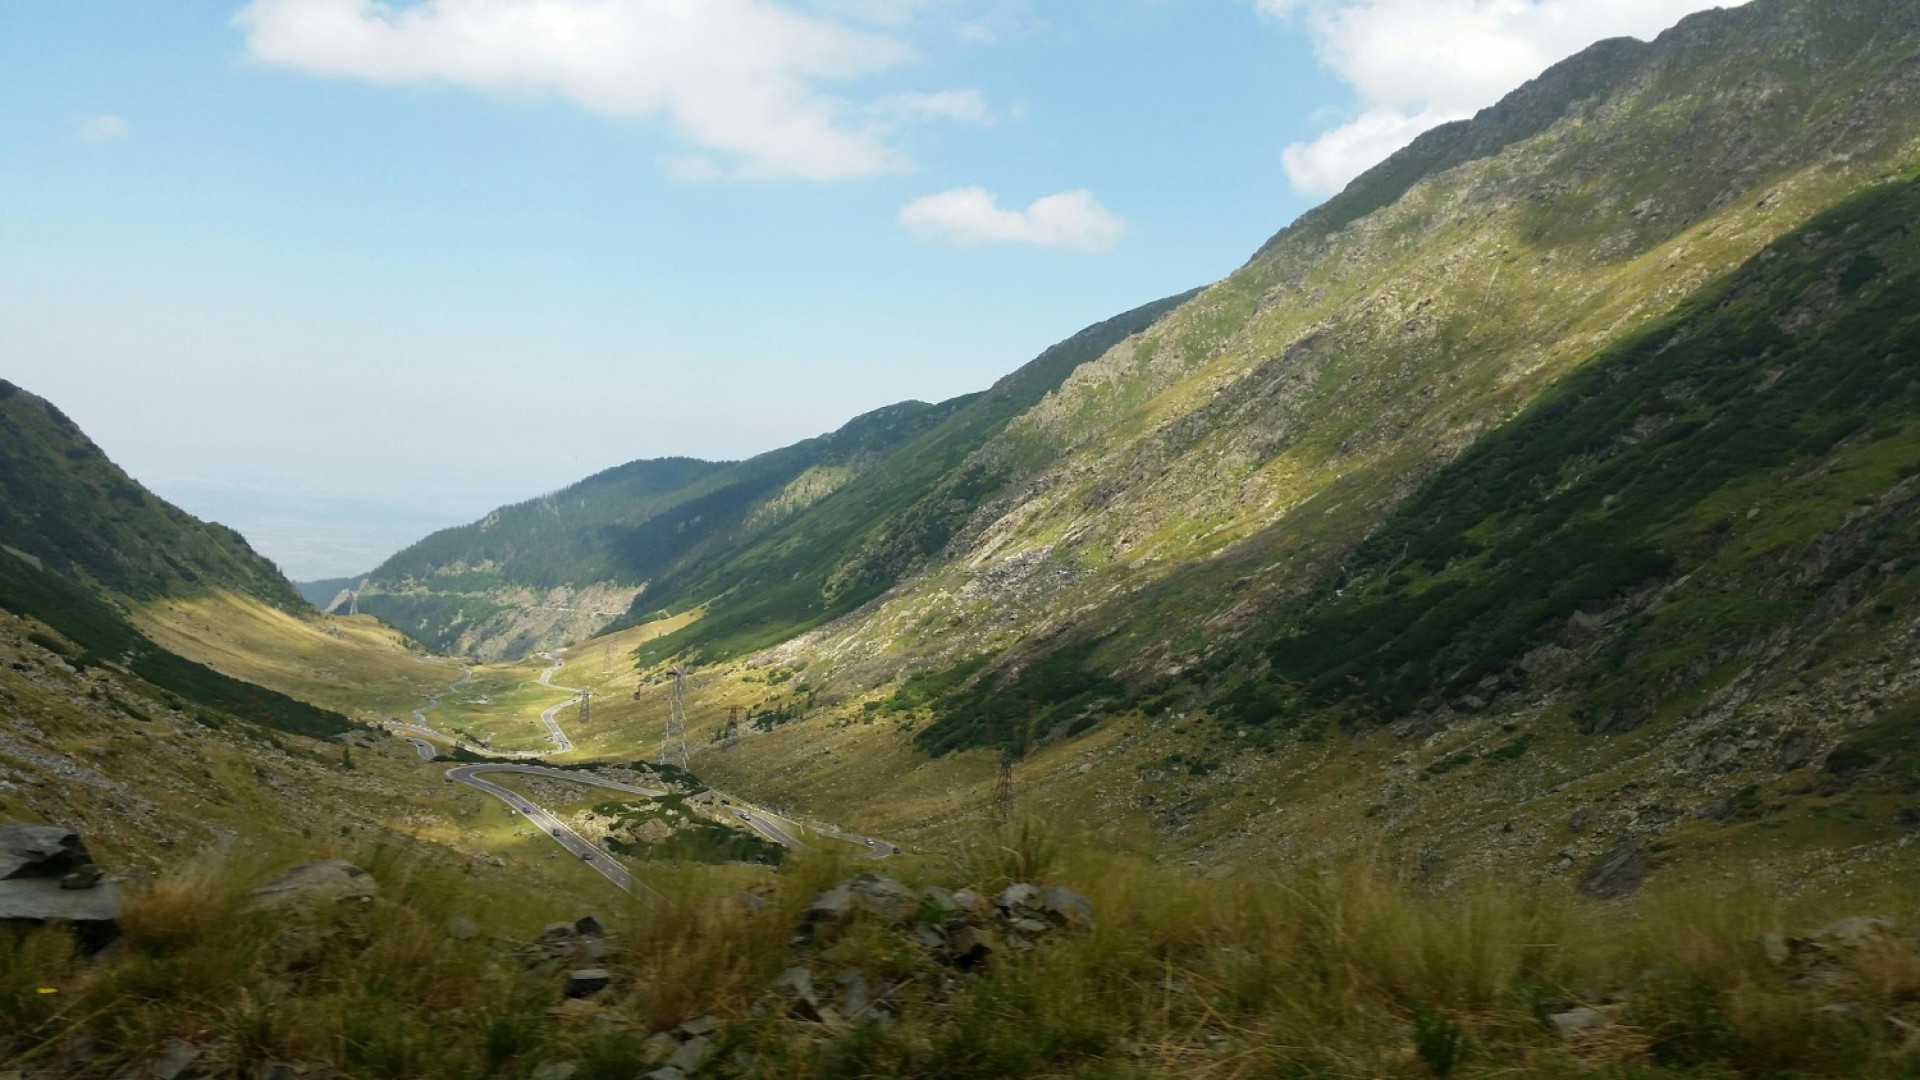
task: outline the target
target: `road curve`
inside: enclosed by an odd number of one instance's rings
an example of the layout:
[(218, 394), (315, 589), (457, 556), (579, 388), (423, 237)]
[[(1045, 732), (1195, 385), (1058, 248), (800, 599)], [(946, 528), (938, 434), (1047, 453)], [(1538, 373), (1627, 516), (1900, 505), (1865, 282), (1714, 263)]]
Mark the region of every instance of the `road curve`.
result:
[(554, 815), (516, 792), (481, 778), (487, 773), (507, 773), (543, 776), (630, 792), (653, 795), (664, 793), (561, 770), (511, 764), (474, 764), (454, 767), (446, 773), (446, 780), (464, 784), (497, 798), (546, 833), (570, 853), (580, 858), (615, 885), (630, 894), (643, 893), (652, 898), (659, 898), (656, 892), (637, 880), (610, 855), (596, 847)]

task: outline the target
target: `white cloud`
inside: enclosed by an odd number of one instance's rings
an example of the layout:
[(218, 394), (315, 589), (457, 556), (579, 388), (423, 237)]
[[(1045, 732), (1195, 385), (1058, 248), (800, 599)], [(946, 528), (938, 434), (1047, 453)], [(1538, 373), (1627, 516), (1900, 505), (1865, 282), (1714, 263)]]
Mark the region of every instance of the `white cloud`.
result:
[(993, 123), (995, 116), (985, 97), (978, 90), (966, 89), (923, 93), (902, 93), (887, 95), (874, 103), (871, 111), (878, 122), (894, 124), (925, 120), (942, 120), (983, 125)]
[(943, 242), (962, 247), (1015, 243), (1098, 254), (1113, 249), (1125, 231), (1125, 223), (1083, 189), (1040, 198), (1023, 211), (1000, 208), (994, 195), (979, 186), (946, 191), (916, 200), (900, 210), (898, 222), (917, 238), (929, 242)]
[(130, 136), (131, 126), (123, 117), (110, 114), (78, 117), (73, 124), (73, 136), (80, 141), (90, 143), (100, 143), (124, 140)]
[(1687, 14), (1718, 6), (1738, 6), (1746, 0), (1254, 0), (1263, 13), (1305, 23), (1321, 61), (1352, 87), (1358, 96), (1359, 117), (1308, 142), (1289, 147), (1283, 158), (1291, 181), (1303, 193), (1330, 194), (1432, 126), (1472, 115), (1559, 61), (1604, 38), (1620, 36), (1653, 37)]
[(388, 85), (446, 84), (483, 92), (556, 95), (597, 113), (620, 118), (663, 118), (696, 152), (668, 160), (668, 169), (679, 178), (793, 178), (831, 180), (902, 171), (910, 164), (887, 136), (907, 119), (968, 119), (967, 110), (986, 106), (973, 90), (897, 96), (866, 105), (852, 104), (823, 90), (826, 84), (847, 83), (899, 65), (915, 54), (899, 36), (797, 11), (774, 0), (423, 0), (404, 6), (379, 0), (252, 0), (234, 17), (253, 60), (311, 74), (362, 79)]

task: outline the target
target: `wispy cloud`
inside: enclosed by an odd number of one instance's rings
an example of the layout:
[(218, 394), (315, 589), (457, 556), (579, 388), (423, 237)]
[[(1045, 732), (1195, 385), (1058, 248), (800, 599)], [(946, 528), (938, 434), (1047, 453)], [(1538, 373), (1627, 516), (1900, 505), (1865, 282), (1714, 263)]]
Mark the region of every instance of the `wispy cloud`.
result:
[[(973, 90), (897, 95), (862, 104), (827, 92), (828, 85), (851, 83), (901, 65), (914, 57), (912, 45), (892, 29), (865, 27), (770, 0), (427, 0), (403, 7), (378, 0), (253, 0), (234, 17), (246, 37), (248, 55), (259, 62), (316, 75), (355, 78), (390, 85), (446, 84), (481, 92), (555, 95), (604, 116), (661, 119), (690, 146), (690, 153), (669, 159), (669, 169), (684, 179), (794, 178), (826, 181), (903, 171), (911, 164), (890, 138), (905, 121), (969, 119), (986, 105)], [(892, 9), (884, 0), (870, 0), (867, 15)]]
[(1738, 6), (1747, 0), (1254, 0), (1268, 16), (1301, 22), (1312, 36), (1320, 60), (1355, 90), (1358, 100), (1354, 118), (1311, 141), (1287, 148), (1283, 161), (1292, 184), (1305, 194), (1331, 194), (1426, 130), (1442, 123), (1471, 116), (1560, 60), (1605, 37), (1628, 35), (1649, 39), (1685, 15), (1716, 6)]
[(966, 187), (931, 195), (912, 202), (900, 211), (899, 223), (918, 239), (969, 248), (997, 244), (1020, 244), (1097, 254), (1111, 250), (1125, 233), (1125, 223), (1084, 190), (1070, 191), (1038, 199), (1024, 210), (1002, 209), (993, 194), (980, 187)]
[(124, 140), (131, 135), (131, 125), (122, 117), (110, 114), (78, 117), (73, 124), (73, 137), (79, 141), (87, 143), (103, 143)]

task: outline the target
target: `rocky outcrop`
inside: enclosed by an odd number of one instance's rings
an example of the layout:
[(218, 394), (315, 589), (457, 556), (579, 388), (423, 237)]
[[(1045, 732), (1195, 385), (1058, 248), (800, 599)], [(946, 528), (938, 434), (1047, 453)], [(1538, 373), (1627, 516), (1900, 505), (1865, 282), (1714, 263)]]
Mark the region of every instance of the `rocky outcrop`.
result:
[(51, 826), (0, 824), (0, 922), (24, 925), (68, 924), (90, 944), (104, 943), (116, 933), (122, 900), (117, 886), (104, 878), (80, 837), (73, 831)]

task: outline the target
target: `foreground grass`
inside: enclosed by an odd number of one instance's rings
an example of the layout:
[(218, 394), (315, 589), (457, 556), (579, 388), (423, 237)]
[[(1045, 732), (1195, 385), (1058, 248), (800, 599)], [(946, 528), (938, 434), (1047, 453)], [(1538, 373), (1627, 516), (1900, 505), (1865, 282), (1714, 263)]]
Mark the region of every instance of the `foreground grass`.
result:
[[(0, 953), (0, 1057), (33, 1076), (115, 1076), (178, 1037), (202, 1048), (214, 1073), (248, 1077), (267, 1062), (297, 1063), (311, 1075), (354, 1077), (526, 1077), (547, 1063), (571, 1063), (579, 1080), (634, 1078), (651, 1070), (640, 1049), (650, 1033), (708, 1013), (722, 1018), (719, 1046), (702, 1075), (809, 1077), (1205, 1076), (1210, 1077), (1920, 1077), (1920, 952), (1895, 936), (1851, 952), (1819, 982), (1802, 986), (1766, 960), (1759, 938), (1865, 910), (1783, 910), (1761, 887), (1652, 897), (1631, 908), (1604, 908), (1516, 888), (1425, 896), (1375, 867), (1342, 867), (1282, 877), (1206, 881), (1122, 856), (1062, 845), (1030, 828), (939, 857), (885, 867), (911, 884), (971, 885), (988, 894), (1017, 879), (1068, 883), (1093, 899), (1094, 925), (1025, 953), (1002, 951), (984, 973), (963, 975), (930, 963), (902, 928), (859, 922), (828, 942), (795, 938), (812, 897), (861, 868), (826, 857), (791, 860), (766, 911), (733, 900), (750, 877), (729, 868), (689, 871), (666, 883), (670, 899), (652, 909), (599, 907), (612, 932), (614, 988), (589, 1007), (558, 1012), (561, 974), (528, 969), (511, 950), (548, 920), (581, 915), (578, 899), (475, 889), (465, 875), (380, 851), (360, 855), (383, 884), (382, 900), (364, 912), (327, 914), (314, 924), (242, 911), (245, 890), (273, 865), (243, 858), (206, 863), (159, 882), (132, 900), (122, 941), (95, 959), (78, 956), (59, 932), (13, 936)], [(898, 1013), (885, 1024), (827, 1025), (786, 1018), (772, 980), (794, 963), (812, 964), (821, 982), (846, 969), (893, 988)], [(1546, 1018), (1583, 1001), (1611, 1010), (1613, 1025), (1564, 1039)], [(444, 928), (453, 915), (472, 917), (485, 932), (461, 941)]]

